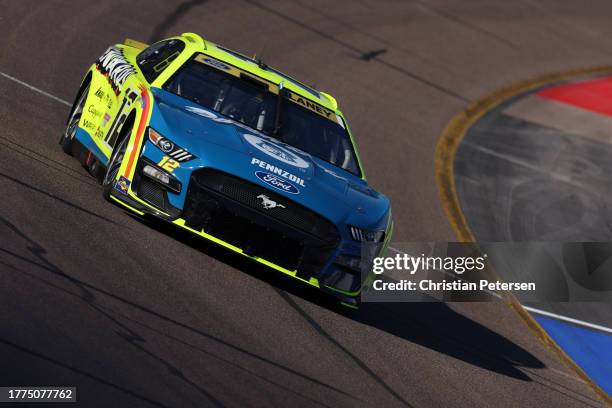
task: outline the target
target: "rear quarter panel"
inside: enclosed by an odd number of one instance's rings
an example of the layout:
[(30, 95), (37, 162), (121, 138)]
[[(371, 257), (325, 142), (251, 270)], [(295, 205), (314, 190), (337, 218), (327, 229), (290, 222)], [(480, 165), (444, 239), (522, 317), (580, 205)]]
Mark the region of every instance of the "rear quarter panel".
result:
[(90, 85), (82, 116), (79, 123), (79, 127), (87, 132), (106, 160), (110, 157), (123, 123), (132, 109), (139, 107), (140, 95), (140, 89), (146, 82), (136, 67), (135, 58), (139, 50), (135, 48), (121, 45), (115, 45), (107, 49), (96, 62), (90, 67), (91, 79)]

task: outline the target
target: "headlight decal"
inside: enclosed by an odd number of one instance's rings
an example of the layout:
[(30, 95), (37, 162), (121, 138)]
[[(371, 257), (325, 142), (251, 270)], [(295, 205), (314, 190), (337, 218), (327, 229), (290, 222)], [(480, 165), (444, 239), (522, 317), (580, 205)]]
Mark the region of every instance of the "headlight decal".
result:
[(385, 231), (370, 231), (356, 227), (352, 226), (348, 226), (349, 230), (354, 241), (361, 242), (371, 242), (376, 243), (384, 241)]
[(163, 152), (172, 158), (182, 163), (192, 160), (198, 158), (187, 150), (179, 146), (175, 143), (161, 135), (161, 134), (152, 128), (149, 128), (148, 134), (149, 136), (149, 140), (158, 148)]

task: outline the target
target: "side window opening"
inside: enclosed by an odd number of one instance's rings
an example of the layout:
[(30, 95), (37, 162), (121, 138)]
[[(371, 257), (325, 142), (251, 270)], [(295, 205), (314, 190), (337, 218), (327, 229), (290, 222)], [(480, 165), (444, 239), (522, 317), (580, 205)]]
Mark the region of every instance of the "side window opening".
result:
[(171, 39), (158, 42), (143, 50), (136, 58), (138, 66), (139, 66), (146, 80), (150, 83), (154, 81), (159, 75), (173, 60), (177, 58), (184, 49), (185, 45), (183, 41), (176, 39)]

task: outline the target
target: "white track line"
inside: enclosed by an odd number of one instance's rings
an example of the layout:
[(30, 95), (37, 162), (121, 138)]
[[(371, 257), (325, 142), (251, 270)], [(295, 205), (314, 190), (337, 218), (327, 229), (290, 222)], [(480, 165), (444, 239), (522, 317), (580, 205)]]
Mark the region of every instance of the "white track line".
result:
[(557, 314), (534, 308), (527, 306), (523, 306), (523, 308), (533, 313), (538, 314), (549, 317), (586, 327), (612, 334), (612, 329), (607, 327), (591, 323)]
[(42, 90), (20, 80), (5, 73), (0, 72), (0, 76), (1, 76), (19, 84), (27, 88), (47, 97), (58, 102), (70, 107), (73, 105), (67, 101), (60, 98)]
[(554, 179), (573, 185), (579, 188), (583, 188), (583, 184), (580, 182), (572, 178), (572, 176), (551, 170), (539, 167), (528, 162), (514, 157), (513, 156), (497, 152), (494, 150), (468, 142), (461, 144), (481, 152), (493, 156), (518, 166), (520, 166), (541, 174), (547, 175)]
[[(531, 307), (527, 306), (521, 305), (524, 309), (536, 314), (550, 317), (578, 325), (591, 328), (597, 330), (612, 334), (612, 329), (607, 327), (576, 319), (553, 313)], [(503, 298), (500, 294), (485, 289), (484, 291), (493, 296), (499, 298)], [(455, 275), (446, 271), (442, 270), (436, 270), (436, 271), (449, 275), (458, 279), (459, 280), (463, 280)], [(406, 253), (390, 246), (387, 248), (399, 254), (406, 254)], [(410, 254), (407, 255), (411, 256)]]

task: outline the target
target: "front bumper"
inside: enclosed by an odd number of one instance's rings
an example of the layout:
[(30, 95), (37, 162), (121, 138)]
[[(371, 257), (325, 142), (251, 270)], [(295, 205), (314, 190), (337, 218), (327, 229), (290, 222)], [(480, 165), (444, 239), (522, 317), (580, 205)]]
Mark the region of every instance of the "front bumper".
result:
[(111, 199), (127, 209), (140, 215), (146, 214), (173, 224), (203, 238), (318, 289), (340, 300), (343, 305), (353, 308), (357, 307), (359, 302), (360, 288), (352, 292), (340, 291), (326, 284), (326, 277), (320, 273), (331, 264), (340, 240), (339, 235), (330, 234), (325, 225), (320, 223), (317, 227), (305, 233), (305, 225), (316, 224), (316, 219), (303, 212), (298, 215), (306, 219), (298, 220), (293, 216), (293, 222), (305, 224), (297, 227), (272, 214), (253, 209), (250, 196), (231, 194), (226, 187), (202, 177), (196, 171), (189, 183), (189, 191), (184, 210), (172, 207), (164, 196), (151, 191), (151, 181), (141, 174), (141, 166), (137, 166), (130, 188), (126, 195), (116, 189), (111, 192)]

